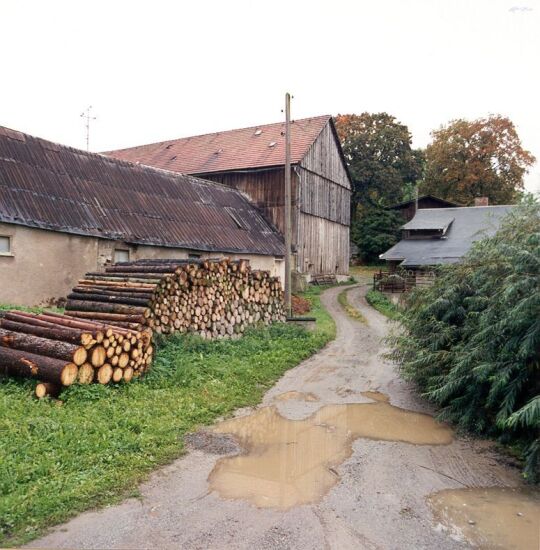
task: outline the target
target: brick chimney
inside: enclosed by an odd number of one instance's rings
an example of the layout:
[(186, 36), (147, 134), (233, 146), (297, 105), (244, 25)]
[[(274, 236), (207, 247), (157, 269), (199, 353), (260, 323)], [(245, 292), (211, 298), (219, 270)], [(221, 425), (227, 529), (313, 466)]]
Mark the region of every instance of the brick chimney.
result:
[(489, 198), (484, 196), (485, 197), (476, 197), (474, 201), (474, 206), (489, 206)]

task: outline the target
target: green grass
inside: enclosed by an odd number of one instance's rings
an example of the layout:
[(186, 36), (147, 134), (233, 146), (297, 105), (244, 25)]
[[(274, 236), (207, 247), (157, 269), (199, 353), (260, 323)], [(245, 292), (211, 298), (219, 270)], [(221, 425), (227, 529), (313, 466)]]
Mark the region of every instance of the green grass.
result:
[(360, 311), (353, 307), (348, 301), (348, 296), (349, 288), (339, 293), (338, 298), (338, 302), (342, 307), (349, 317), (353, 319), (363, 323), (367, 323), (367, 321)]
[(64, 311), (64, 309), (53, 307), (44, 307), (32, 306), (34, 307), (8, 304), (0, 304), (0, 311), (4, 311), (15, 310), (34, 313), (41, 313), (44, 311), (49, 311), (57, 313), (60, 313)]
[(368, 291), (366, 295), (366, 299), (368, 303), (378, 311), (384, 315), (391, 319), (398, 319), (400, 314), (399, 307), (393, 303), (382, 293), (373, 289)]
[(196, 337), (178, 336), (159, 342), (156, 360), (148, 376), (130, 384), (103, 386), (72, 386), (63, 392), (61, 402), (46, 399), (38, 401), (32, 397), (35, 383), (30, 381), (4, 380), (0, 386), (0, 547), (21, 544), (39, 536), (47, 527), (61, 522), (88, 508), (118, 501), (127, 496), (136, 496), (138, 483), (157, 467), (181, 455), (183, 451), (183, 435), (202, 425), (209, 424), (237, 408), (258, 403), (264, 393), (284, 372), (323, 347), (335, 334), (335, 325), (320, 303), (321, 288), (311, 288), (304, 296), (314, 305), (311, 314), (317, 318), (317, 328), (311, 333), (299, 327), (282, 324), (251, 330), (241, 340), (208, 342)]

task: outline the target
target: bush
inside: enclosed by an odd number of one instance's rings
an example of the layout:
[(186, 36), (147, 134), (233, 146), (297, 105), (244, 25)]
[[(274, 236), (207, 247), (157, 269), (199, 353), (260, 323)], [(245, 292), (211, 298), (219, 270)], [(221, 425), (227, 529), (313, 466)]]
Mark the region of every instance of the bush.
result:
[(534, 200), (515, 209), (506, 219), (497, 233), (476, 243), (461, 264), (443, 267), (432, 286), (413, 290), (406, 301), (406, 307), (401, 317), (403, 329), (388, 338), (393, 350), (391, 357), (398, 362), (405, 377), (418, 383), (428, 398), (443, 406), (441, 417), (476, 433), (496, 436), (506, 443), (515, 444), (524, 451), (526, 477), (537, 482), (540, 478), (540, 444), (538, 438), (540, 420), (540, 205)]

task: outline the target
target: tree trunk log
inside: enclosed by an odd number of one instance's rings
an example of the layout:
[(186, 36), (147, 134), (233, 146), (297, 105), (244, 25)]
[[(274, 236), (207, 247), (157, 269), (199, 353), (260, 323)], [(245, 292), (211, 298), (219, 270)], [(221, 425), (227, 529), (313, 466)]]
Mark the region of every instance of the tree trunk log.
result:
[(85, 345), (84, 338), (85, 334), (92, 338), (91, 334), (77, 330), (59, 327), (54, 325), (38, 326), (31, 324), (16, 322), (4, 319), (1, 322), (0, 326), (4, 329), (11, 331), (29, 334), (52, 340), (60, 340), (65, 342), (69, 342), (73, 344), (81, 344)]
[(76, 365), (72, 363), (67, 363), (61, 360), (12, 349), (0, 347), (0, 373), (7, 375), (29, 378), (38, 378), (48, 382), (67, 386), (72, 384), (75, 380), (77, 376), (78, 370)]
[(71, 311), (82, 311), (104, 313), (109, 313), (129, 315), (142, 315), (146, 309), (145, 307), (141, 307), (117, 304), (104, 303), (93, 301), (69, 300), (66, 305), (66, 310)]
[(41, 382), (36, 385), (35, 392), (36, 397), (40, 399), (46, 397), (50, 397), (55, 398), (59, 395), (61, 390), (61, 386), (53, 383), (47, 382)]
[(0, 346), (29, 352), (54, 358), (63, 360), (67, 362), (72, 362), (79, 366), (85, 362), (87, 357), (87, 352), (84, 347), (62, 341), (38, 337), (30, 334), (10, 331), (0, 328)]
[(125, 304), (139, 306), (148, 306), (150, 300), (145, 298), (135, 297), (130, 297), (118, 295), (106, 295), (99, 293), (86, 293), (74, 292), (67, 295), (67, 300), (94, 301), (104, 303), (112, 303)]

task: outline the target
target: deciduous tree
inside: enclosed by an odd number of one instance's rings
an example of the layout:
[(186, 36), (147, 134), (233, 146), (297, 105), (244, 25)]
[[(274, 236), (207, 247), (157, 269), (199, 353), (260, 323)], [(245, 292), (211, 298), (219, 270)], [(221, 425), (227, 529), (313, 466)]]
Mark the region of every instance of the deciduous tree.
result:
[(425, 177), (421, 187), (423, 193), (432, 194), (451, 201), (466, 205), (473, 205), (475, 197), (488, 197), (491, 204), (511, 204), (516, 201), (523, 186), (523, 177), (527, 170), (535, 161), (534, 156), (523, 148), (519, 137), (513, 124), (508, 118), (496, 115), (471, 121), (461, 119), (455, 120), (432, 133), (433, 140), (426, 150), (426, 162)]
[(405, 183), (417, 181), (421, 173), (421, 153), (413, 151), (411, 147), (411, 135), (406, 126), (396, 121), (395, 117), (384, 113), (370, 113), (339, 115), (335, 118), (335, 123), (353, 180), (352, 212), (355, 216), (357, 205), (367, 202), (379, 204), (390, 204), (402, 201)]

